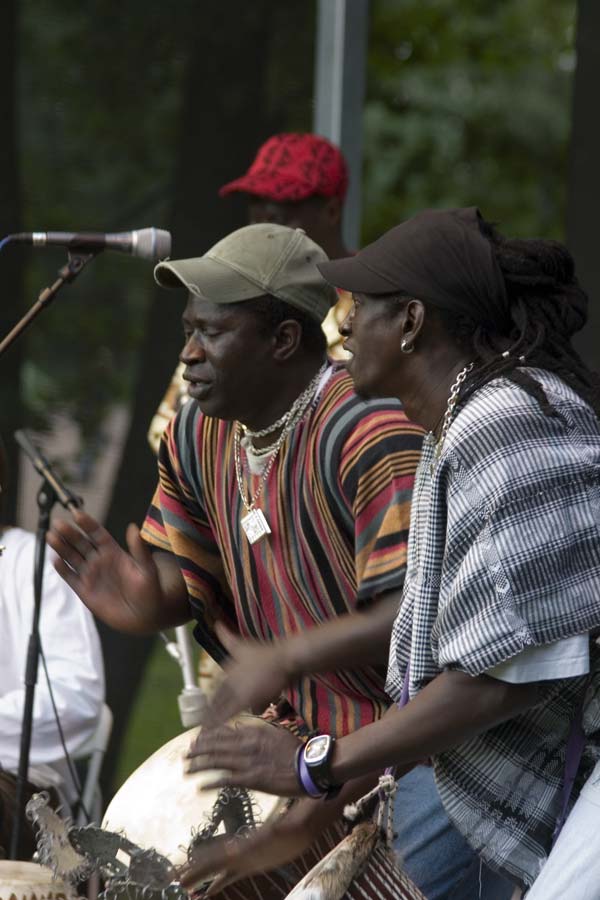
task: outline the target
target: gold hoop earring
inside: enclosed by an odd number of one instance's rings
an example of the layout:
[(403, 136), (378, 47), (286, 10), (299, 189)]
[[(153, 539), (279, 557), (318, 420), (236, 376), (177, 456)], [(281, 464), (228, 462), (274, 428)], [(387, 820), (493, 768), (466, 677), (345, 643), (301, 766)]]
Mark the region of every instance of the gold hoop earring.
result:
[(400, 347), (401, 352), (405, 354), (411, 354), (414, 350), (414, 346), (409, 343), (407, 339), (402, 339)]

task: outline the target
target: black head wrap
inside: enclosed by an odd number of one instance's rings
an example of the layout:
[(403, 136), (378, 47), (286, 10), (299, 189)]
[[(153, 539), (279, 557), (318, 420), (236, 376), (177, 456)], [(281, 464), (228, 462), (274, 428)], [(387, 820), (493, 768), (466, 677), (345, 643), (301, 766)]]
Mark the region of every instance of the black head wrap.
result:
[(437, 307), (464, 314), (476, 322), (493, 325), (495, 330), (507, 333), (511, 330), (510, 312), (503, 276), (489, 240), (480, 232), (481, 213), (476, 207), (442, 210), (426, 210), (390, 230), (352, 257), (319, 264), (318, 268), (327, 280), (336, 286), (355, 293), (378, 294), (400, 293), (420, 299)]

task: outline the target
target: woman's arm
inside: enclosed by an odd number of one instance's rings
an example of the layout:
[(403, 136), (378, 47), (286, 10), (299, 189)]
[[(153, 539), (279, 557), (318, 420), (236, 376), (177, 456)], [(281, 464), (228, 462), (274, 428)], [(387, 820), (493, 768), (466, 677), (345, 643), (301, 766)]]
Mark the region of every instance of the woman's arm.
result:
[(368, 771), (389, 765), (404, 765), (449, 749), (462, 743), (535, 705), (540, 699), (540, 687), (538, 683), (508, 684), (485, 675), (474, 677), (459, 671), (446, 671), (434, 679), (408, 704), (402, 708), (393, 707), (382, 719), (337, 741), (331, 769), (333, 782), (343, 783)]
[[(392, 707), (382, 719), (336, 741), (330, 768), (332, 784), (342, 784), (371, 772), (380, 771), (387, 766), (408, 766), (457, 745), (520, 713), (540, 701), (539, 684), (509, 684), (484, 675), (473, 677), (458, 671), (447, 671), (437, 677), (403, 708)], [(219, 768), (227, 771), (210, 786), (243, 786), (286, 796), (303, 796), (296, 773), (295, 760), (299, 742), (283, 729), (261, 730), (237, 726), (233, 728), (223, 727), (201, 733), (189, 754), (193, 757), (190, 768), (194, 770)]]

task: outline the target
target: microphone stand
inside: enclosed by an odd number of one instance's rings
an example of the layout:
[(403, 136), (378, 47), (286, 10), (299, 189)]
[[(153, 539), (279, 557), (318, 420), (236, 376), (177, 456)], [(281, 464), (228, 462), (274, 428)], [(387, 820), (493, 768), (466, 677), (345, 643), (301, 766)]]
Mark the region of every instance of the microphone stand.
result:
[(80, 273), (88, 262), (96, 256), (100, 250), (81, 253), (68, 252), (68, 262), (58, 271), (58, 277), (52, 285), (43, 289), (39, 295), (38, 299), (0, 343), (0, 356), (7, 350), (21, 333), (25, 330), (44, 308), (50, 304), (62, 286), (73, 281)]
[(171, 640), (163, 631), (159, 633), (170, 656), (179, 664), (183, 681), (183, 687), (178, 697), (178, 702), (180, 717), (183, 727), (188, 729), (201, 724), (206, 705), (206, 697), (203, 689), (199, 686), (196, 674), (192, 641), (187, 627), (183, 625), (175, 628), (175, 641)]
[(67, 509), (78, 508), (83, 505), (81, 498), (76, 497), (67, 489), (44, 456), (31, 442), (26, 432), (16, 431), (15, 438), (43, 479), (37, 495), (38, 512), (34, 572), (34, 606), (31, 631), (28, 644), (25, 677), (25, 695), (21, 734), (19, 764), (16, 787), (15, 814), (11, 839), (10, 858), (16, 861), (23, 822), (31, 743), (34, 702), (41, 642), (39, 633), (46, 540), (53, 505), (58, 501)]

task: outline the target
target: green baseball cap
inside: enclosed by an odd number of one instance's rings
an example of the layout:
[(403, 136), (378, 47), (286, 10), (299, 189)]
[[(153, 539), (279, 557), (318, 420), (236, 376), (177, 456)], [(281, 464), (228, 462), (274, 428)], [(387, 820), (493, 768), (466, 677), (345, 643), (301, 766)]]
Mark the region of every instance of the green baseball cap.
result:
[(198, 299), (225, 304), (249, 300), (268, 293), (305, 312), (321, 323), (337, 299), (337, 291), (318, 273), (317, 264), (329, 260), (323, 250), (307, 236), (304, 230), (273, 224), (255, 224), (236, 230), (218, 242), (203, 257), (161, 262), (154, 268), (154, 277), (159, 285), (170, 288), (183, 286)]

